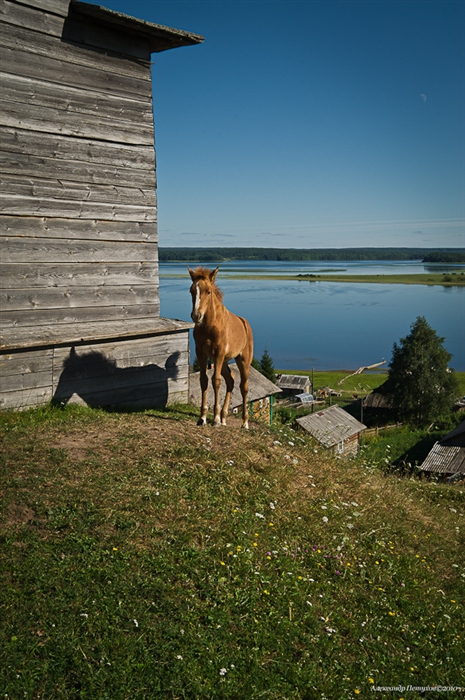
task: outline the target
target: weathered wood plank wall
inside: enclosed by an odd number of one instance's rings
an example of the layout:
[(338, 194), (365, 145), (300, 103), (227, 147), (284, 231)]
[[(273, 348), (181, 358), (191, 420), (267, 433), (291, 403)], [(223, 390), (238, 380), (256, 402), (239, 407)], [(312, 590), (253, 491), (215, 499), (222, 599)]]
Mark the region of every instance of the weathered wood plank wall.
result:
[(42, 325), (55, 325), (59, 341), (61, 323), (112, 322), (128, 318), (153, 319), (159, 316), (154, 135), (149, 43), (111, 27), (99, 27), (86, 17), (69, 14), (69, 0), (25, 0), (21, 2), (3, 1), (0, 17), (2, 83), (2, 108), (0, 116), (0, 168), (1, 322), (6, 345), (13, 348), (20, 340), (15, 338), (15, 329), (29, 327), (31, 334), (40, 334)]
[(0, 183), (0, 408), (20, 409), (54, 400), (59, 404), (77, 400), (96, 406), (151, 407), (188, 399), (189, 324), (159, 317), (157, 213), (150, 53), (201, 42), (203, 37), (146, 23), (88, 4), (67, 0), (0, 0)]
[(93, 406), (105, 407), (117, 405), (132, 408), (149, 408), (187, 401), (189, 361), (185, 332), (170, 335), (103, 343), (90, 343), (81, 347), (55, 347), (0, 355), (0, 367), (3, 376), (0, 409), (23, 409), (52, 401), (60, 405), (71, 403), (83, 403)]

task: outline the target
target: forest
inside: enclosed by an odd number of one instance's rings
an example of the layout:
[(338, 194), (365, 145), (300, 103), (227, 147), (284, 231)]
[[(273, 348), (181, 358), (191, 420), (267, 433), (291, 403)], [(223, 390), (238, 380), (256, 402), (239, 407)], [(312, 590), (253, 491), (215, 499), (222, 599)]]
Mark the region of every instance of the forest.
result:
[(193, 262), (218, 262), (235, 260), (260, 261), (302, 261), (313, 260), (330, 261), (397, 260), (401, 261), (416, 260), (421, 260), (426, 263), (465, 263), (465, 248), (348, 248), (308, 249), (241, 247), (232, 248), (214, 247), (159, 247), (159, 262), (174, 262), (178, 261)]

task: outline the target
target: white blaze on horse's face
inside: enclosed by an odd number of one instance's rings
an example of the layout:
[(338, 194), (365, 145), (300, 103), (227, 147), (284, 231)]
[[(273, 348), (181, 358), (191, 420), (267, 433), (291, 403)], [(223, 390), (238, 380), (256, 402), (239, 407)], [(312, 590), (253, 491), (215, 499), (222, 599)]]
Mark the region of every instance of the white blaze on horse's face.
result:
[(211, 292), (208, 288), (202, 289), (200, 282), (194, 282), (192, 285), (190, 290), (192, 295), (193, 307), (191, 315), (192, 320), (198, 325), (201, 324), (205, 314), (209, 296)]

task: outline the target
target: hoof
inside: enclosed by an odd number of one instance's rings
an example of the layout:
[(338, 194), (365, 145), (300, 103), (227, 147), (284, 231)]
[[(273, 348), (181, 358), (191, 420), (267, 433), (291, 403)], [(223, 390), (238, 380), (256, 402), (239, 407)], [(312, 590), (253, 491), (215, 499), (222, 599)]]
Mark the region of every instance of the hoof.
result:
[(197, 426), (205, 426), (206, 424), (206, 419), (201, 417), (197, 422)]
[(242, 428), (246, 430), (250, 429), (249, 428), (248, 422), (244, 422), (242, 425)]

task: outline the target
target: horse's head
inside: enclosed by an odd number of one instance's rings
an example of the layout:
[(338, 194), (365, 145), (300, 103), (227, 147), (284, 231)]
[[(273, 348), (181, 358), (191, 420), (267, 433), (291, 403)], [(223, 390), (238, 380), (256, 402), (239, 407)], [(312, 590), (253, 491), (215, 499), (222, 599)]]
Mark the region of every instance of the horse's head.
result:
[(219, 267), (212, 271), (206, 268), (199, 267), (192, 271), (188, 266), (189, 272), (192, 280), (192, 284), (190, 288), (190, 292), (192, 297), (192, 308), (191, 317), (196, 325), (201, 324), (205, 316), (206, 311), (211, 303), (212, 295), (214, 295), (221, 300), (222, 296), (220, 290), (216, 287), (215, 280)]

